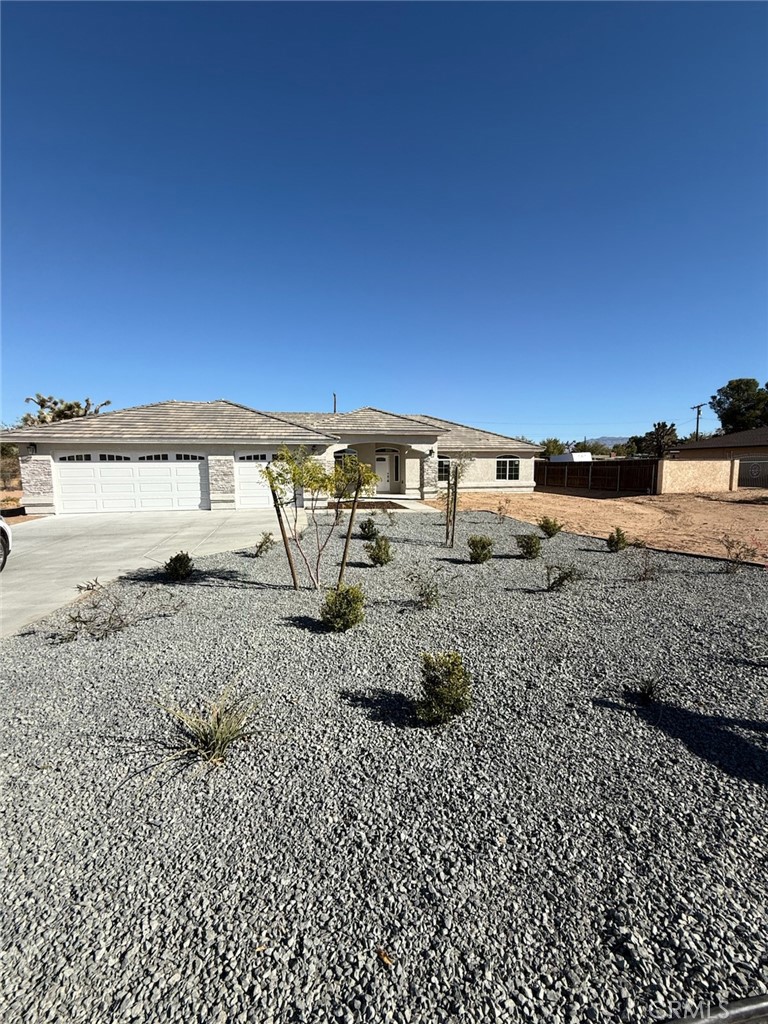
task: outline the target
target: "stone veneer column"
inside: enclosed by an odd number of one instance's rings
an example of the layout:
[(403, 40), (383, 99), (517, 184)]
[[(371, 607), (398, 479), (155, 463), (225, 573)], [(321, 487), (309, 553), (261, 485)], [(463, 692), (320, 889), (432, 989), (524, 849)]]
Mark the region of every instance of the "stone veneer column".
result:
[(428, 450), (421, 462), (421, 484), (422, 498), (432, 498), (436, 496), (438, 492), (438, 459), (436, 449), (431, 449), (434, 453), (430, 456)]
[(210, 455), (208, 459), (209, 485), (211, 506), (211, 510), (222, 509), (232, 509), (236, 508), (235, 491), (235, 465), (234, 456)]
[(23, 491), (22, 502), (28, 514), (37, 515), (54, 514), (56, 510), (53, 474), (53, 458), (49, 455), (26, 455), (19, 458)]

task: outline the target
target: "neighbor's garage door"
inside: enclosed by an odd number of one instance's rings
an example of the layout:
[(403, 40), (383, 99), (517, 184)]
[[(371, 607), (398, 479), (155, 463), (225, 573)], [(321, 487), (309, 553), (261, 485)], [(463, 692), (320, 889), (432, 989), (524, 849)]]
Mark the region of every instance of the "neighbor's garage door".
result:
[(264, 509), (272, 506), (271, 493), (263, 476), (262, 472), (268, 462), (266, 460), (254, 461), (236, 460), (235, 465), (236, 491), (236, 508), (241, 509)]
[(89, 512), (154, 511), (210, 508), (210, 500), (207, 461), (189, 462), (135, 462), (101, 463), (70, 462), (54, 464), (58, 479), (58, 511), (64, 513)]

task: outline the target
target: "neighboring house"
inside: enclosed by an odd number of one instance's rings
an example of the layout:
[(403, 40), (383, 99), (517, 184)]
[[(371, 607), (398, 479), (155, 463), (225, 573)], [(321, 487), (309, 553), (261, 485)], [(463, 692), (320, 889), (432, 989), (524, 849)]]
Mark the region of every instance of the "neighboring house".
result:
[(681, 459), (761, 459), (768, 458), (768, 425), (750, 430), (721, 435), (686, 444), (675, 451), (674, 457)]
[(272, 501), (261, 471), (282, 446), (306, 448), (327, 464), (349, 452), (376, 469), (379, 481), (377, 493), (402, 500), (434, 496), (448, 478), (451, 459), (469, 458), (461, 486), (532, 492), (534, 486), (533, 459), (542, 449), (530, 443), (431, 417), (400, 415), (368, 407), (345, 413), (266, 413), (224, 400), (209, 402), (163, 402), (5, 432), (4, 439), (19, 446), (24, 505), (31, 514), (206, 509), (248, 509), (269, 507)]

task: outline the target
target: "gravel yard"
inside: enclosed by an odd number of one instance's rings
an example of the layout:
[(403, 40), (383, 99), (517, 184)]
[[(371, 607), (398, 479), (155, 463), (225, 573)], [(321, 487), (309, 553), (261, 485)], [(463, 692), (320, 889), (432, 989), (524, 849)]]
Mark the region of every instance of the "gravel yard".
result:
[[(644, 1022), (674, 1017), (677, 1000), (730, 1000), (768, 991), (768, 571), (751, 568), (730, 576), (716, 560), (651, 552), (657, 579), (638, 581), (642, 552), (607, 553), (604, 541), (563, 533), (543, 543), (545, 561), (575, 564), (587, 575), (559, 593), (544, 593), (544, 563), (519, 560), (514, 535), (536, 528), (481, 512), (462, 512), (454, 551), (444, 549), (439, 516), (408, 513), (374, 517), (391, 539), (396, 560), (384, 568), (365, 567), (361, 540), (354, 540), (348, 581), (361, 583), (367, 598), (366, 622), (344, 635), (318, 631), (318, 594), (291, 590), (281, 548), (257, 560), (239, 552), (202, 558), (190, 583), (165, 587), (186, 604), (173, 616), (149, 619), (100, 641), (52, 642), (65, 611), (4, 643), (2, 737), (4, 882), (0, 1019), (9, 1022), (271, 1024), (351, 1022)], [(161, 758), (172, 724), (154, 702), (192, 704), (198, 695), (217, 696), (229, 683), (259, 700), (250, 743), (237, 745), (221, 769), (141, 771)], [(419, 652), (460, 650), (475, 680), (473, 709), (440, 730), (413, 726), (408, 701), (419, 695)], [(646, 709), (623, 700), (623, 686), (653, 675), (664, 688), (661, 702)], [(412, 572), (436, 576), (443, 603), (435, 610), (415, 609)], [(466, 562), (466, 538), (475, 532), (493, 537), (496, 557), (481, 566)], [(325, 573), (331, 578), (343, 544), (339, 537)], [(142, 584), (133, 579), (113, 586), (132, 594)]]

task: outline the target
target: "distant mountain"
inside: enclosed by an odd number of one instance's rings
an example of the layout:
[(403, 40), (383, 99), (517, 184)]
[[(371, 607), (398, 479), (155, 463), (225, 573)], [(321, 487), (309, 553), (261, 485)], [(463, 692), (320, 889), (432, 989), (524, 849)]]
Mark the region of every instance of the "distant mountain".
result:
[(628, 440), (628, 436), (601, 436), (601, 437), (589, 439), (592, 441), (598, 442), (610, 448), (618, 444), (625, 444)]

